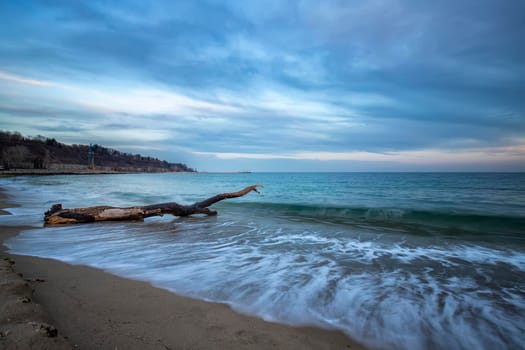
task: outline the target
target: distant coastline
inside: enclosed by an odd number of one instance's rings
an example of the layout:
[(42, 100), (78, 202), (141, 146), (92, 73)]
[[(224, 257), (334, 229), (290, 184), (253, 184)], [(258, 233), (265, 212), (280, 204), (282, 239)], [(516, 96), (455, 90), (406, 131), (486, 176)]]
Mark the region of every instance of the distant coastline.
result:
[(126, 170), (112, 169), (94, 169), (84, 168), (82, 169), (27, 169), (5, 170), (0, 170), (0, 177), (5, 176), (29, 176), (34, 175), (38, 176), (53, 175), (90, 175), (133, 174), (160, 173), (158, 174), (167, 173), (180, 173), (203, 174), (252, 174), (252, 171), (224, 171), (220, 172), (216, 171), (174, 171), (153, 169), (153, 170), (130, 169)]
[(5, 170), (0, 170), (0, 177), (5, 176), (16, 176), (39, 175), (43, 176), (48, 175), (83, 175), (126, 174), (133, 174), (156, 173), (198, 173), (195, 171), (170, 171), (150, 170), (152, 171), (144, 170), (121, 170), (99, 169), (89, 169), (84, 169), (73, 170), (69, 169), (27, 169)]
[(173, 163), (148, 156), (127, 153), (95, 144), (85, 145), (69, 145), (59, 142), (53, 138), (47, 138), (43, 136), (26, 137), (17, 132), (0, 131), (0, 175), (44, 175), (67, 174), (105, 174), (138, 173), (187, 172), (195, 172), (195, 170), (182, 163)]

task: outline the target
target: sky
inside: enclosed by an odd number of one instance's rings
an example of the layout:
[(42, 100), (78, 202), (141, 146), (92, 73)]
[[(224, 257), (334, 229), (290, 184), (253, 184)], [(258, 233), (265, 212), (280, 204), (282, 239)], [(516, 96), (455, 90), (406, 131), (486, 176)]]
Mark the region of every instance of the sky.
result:
[(525, 2), (521, 0), (449, 0), (287, 1), (275, 0), (253, 1), (170, 1), (0, 1), (0, 129), (32, 136), (41, 135), (71, 144), (96, 144), (180, 163), (205, 171), (525, 171)]

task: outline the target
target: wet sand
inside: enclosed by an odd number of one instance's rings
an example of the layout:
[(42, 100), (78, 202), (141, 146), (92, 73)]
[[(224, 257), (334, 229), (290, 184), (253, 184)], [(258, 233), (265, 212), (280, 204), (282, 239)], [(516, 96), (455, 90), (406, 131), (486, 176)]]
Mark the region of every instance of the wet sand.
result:
[[(0, 349), (64, 349), (71, 347), (78, 349), (279, 349), (365, 349), (341, 332), (310, 327), (295, 327), (267, 322), (261, 319), (236, 313), (226, 305), (206, 302), (185, 297), (154, 287), (147, 283), (121, 278), (94, 268), (71, 265), (54, 260), (8, 254), (4, 245), (0, 244), (0, 252), (2, 280), (0, 295), (7, 301), (0, 305), (0, 315), (4, 315), (6, 303), (17, 318), (0, 317)], [(0, 243), (16, 234), (24, 227), (0, 227)], [(19, 324), (27, 324), (26, 330), (18, 333), (13, 331)], [(0, 191), (0, 208), (5, 208), (5, 193)], [(28, 288), (12, 288), (12, 284), (22, 285)], [(29, 305), (40, 312), (26, 310)], [(59, 332), (54, 337), (54, 328)], [(16, 263), (11, 264), (6, 258)], [(10, 273), (11, 266), (15, 273)], [(23, 278), (15, 274), (22, 274)]]

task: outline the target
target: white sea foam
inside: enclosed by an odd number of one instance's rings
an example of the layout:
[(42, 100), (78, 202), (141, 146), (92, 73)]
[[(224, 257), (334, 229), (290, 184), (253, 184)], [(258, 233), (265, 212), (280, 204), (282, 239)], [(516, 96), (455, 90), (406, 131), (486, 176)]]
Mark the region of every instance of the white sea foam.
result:
[[(159, 222), (140, 224), (112, 224), (38, 229), (26, 231), (6, 244), (12, 252), (53, 258), (75, 264), (83, 264), (105, 269), (119, 275), (148, 281), (157, 286), (183, 294), (211, 301), (225, 302), (241, 312), (257, 315), (265, 319), (299, 325), (315, 325), (341, 329), (372, 348), (446, 348), (450, 349), (524, 347), (522, 335), (524, 328), (521, 316), (525, 306), (520, 290), (507, 288), (503, 294), (477, 273), (461, 274), (463, 270), (476, 266), (492, 279), (496, 278), (500, 267), (523, 277), (524, 255), (516, 252), (458, 245), (440, 249), (436, 247), (406, 247), (400, 244), (389, 249), (380, 242), (362, 241), (341, 236), (331, 237), (314, 232), (290, 233), (283, 229), (261, 229), (254, 223), (237, 223), (232, 220), (204, 219), (200, 221)], [(501, 308), (502, 299), (507, 304)]]

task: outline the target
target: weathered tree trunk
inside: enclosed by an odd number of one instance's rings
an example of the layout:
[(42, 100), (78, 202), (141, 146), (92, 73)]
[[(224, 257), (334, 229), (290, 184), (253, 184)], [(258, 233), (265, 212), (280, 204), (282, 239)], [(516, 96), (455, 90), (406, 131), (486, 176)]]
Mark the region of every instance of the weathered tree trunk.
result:
[(165, 214), (170, 214), (176, 216), (188, 216), (194, 214), (216, 215), (217, 212), (208, 208), (211, 205), (224, 199), (240, 197), (245, 195), (253, 191), (259, 193), (257, 187), (264, 187), (261, 185), (253, 185), (237, 192), (219, 194), (202, 201), (189, 205), (183, 205), (173, 202), (157, 204), (145, 206), (125, 207), (123, 208), (107, 206), (99, 206), (83, 208), (63, 209), (61, 204), (54, 204), (44, 215), (44, 219), (45, 225), (75, 224), (82, 223), (87, 223), (99, 221), (114, 221), (137, 220), (142, 220), (148, 217), (157, 216), (162, 216)]

